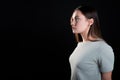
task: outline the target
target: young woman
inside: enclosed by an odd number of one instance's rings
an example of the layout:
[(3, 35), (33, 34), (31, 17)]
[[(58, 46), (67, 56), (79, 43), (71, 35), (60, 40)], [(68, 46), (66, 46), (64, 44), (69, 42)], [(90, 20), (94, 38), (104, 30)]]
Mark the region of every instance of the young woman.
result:
[[(90, 6), (78, 6), (74, 11), (71, 18), (71, 22), (72, 30), (75, 35), (76, 39), (78, 43), (75, 49), (72, 54), (71, 54), (69, 58), (71, 70), (71, 80), (112, 80), (112, 73), (114, 66), (114, 53), (112, 47), (108, 44), (106, 42), (102, 37), (101, 34), (99, 22), (98, 15), (96, 9)], [(80, 39), (81, 37), (81, 41)]]

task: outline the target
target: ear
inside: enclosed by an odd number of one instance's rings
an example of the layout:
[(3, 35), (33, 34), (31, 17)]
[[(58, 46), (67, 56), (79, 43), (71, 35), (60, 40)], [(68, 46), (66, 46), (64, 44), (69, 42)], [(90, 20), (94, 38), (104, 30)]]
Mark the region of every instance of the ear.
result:
[(89, 23), (90, 27), (94, 22), (94, 19), (92, 18), (90, 20), (89, 18)]

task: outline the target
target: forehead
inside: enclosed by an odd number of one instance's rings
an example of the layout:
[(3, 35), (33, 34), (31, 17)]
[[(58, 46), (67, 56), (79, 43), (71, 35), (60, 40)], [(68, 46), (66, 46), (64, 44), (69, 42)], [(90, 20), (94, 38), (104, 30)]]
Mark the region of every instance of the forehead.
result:
[(72, 17), (74, 18), (75, 17), (85, 17), (82, 13), (81, 11), (77, 10), (76, 9), (73, 13)]

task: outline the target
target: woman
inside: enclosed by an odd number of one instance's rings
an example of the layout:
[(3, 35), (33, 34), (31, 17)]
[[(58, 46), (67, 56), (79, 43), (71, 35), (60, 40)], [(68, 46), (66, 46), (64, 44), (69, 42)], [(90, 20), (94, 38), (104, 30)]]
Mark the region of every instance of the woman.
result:
[[(78, 43), (75, 49), (72, 54), (71, 54), (69, 58), (71, 70), (71, 80), (112, 80), (112, 73), (114, 66), (114, 53), (112, 47), (108, 44), (105, 41), (102, 37), (101, 34), (99, 22), (98, 15), (96, 9), (90, 6), (78, 6), (74, 11), (71, 18), (71, 22), (72, 30), (75, 35), (76, 39)], [(81, 39), (83, 40), (80, 40)]]

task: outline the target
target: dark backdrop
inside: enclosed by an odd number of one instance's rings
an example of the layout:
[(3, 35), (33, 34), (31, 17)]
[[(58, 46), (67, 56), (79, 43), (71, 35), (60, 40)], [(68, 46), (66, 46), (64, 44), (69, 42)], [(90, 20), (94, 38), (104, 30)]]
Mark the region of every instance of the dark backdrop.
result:
[(0, 27), (1, 39), (2, 53), (5, 54), (3, 61), (5, 61), (4, 66), (5, 64), (5, 71), (6, 75), (5, 79), (12, 80), (70, 80), (70, 73), (69, 56), (72, 52), (76, 46), (76, 44), (73, 33), (72, 34), (70, 23), (70, 18), (72, 14), (74, 8), (82, 4), (88, 4), (96, 7), (97, 8), (100, 20), (101, 26), (102, 31), (104, 39), (113, 47), (115, 54), (115, 65), (113, 73), (113, 80), (120, 80), (119, 74), (120, 72), (119, 67), (120, 69), (120, 64), (119, 62), (120, 58), (119, 51), (120, 53), (119, 47), (120, 49), (119, 43), (120, 45), (119, 38), (119, 17), (120, 19), (119, 13), (118, 2), (111, 0), (109, 0), (105, 2), (105, 0), (43, 0), (37, 1), (33, 0), (30, 0), (26, 1), (11, 1), (5, 2), (4, 8), (5, 12), (5, 16), (3, 16), (5, 21), (4, 25)]

